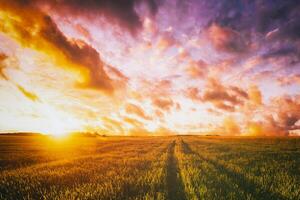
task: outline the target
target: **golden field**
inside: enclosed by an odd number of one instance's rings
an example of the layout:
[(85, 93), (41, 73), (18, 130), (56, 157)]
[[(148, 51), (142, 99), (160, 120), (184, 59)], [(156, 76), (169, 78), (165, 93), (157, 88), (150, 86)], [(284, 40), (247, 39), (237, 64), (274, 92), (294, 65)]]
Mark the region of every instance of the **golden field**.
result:
[(46, 136), (12, 136), (2, 135), (0, 139), (0, 199), (154, 199), (273, 199), (300, 199), (300, 138), (292, 137), (271, 137), (265, 138), (243, 137), (197, 136), (135, 137), (83, 137), (53, 138)]

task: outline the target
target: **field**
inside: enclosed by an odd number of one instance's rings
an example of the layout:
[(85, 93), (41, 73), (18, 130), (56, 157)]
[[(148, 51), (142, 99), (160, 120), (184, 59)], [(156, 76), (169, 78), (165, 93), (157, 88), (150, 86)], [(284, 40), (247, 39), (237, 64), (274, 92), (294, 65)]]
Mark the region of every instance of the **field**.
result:
[(0, 199), (138, 199), (178, 199), (182, 200), (193, 199), (202, 199), (206, 200), (215, 199), (300, 199), (300, 138), (286, 137), (270, 138), (186, 136), (152, 137), (78, 137), (57, 139), (44, 136), (0, 136)]

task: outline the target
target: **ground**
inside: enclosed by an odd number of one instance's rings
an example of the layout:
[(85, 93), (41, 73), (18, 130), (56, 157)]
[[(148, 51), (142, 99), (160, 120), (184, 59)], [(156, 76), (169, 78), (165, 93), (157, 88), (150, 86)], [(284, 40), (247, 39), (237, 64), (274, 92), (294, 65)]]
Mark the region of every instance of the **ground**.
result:
[(251, 137), (189, 136), (147, 137), (88, 137), (54, 138), (43, 136), (7, 136), (0, 136), (0, 199), (154, 199), (168, 199), (172, 200), (203, 199), (300, 199), (300, 138), (294, 137)]

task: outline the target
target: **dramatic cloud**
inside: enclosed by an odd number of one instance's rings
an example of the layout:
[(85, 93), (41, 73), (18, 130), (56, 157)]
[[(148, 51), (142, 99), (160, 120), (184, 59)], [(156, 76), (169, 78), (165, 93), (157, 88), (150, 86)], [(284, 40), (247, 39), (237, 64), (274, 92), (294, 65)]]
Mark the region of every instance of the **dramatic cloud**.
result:
[(139, 135), (179, 133), (215, 133), (227, 135), (279, 135), (300, 134), (299, 100), (300, 68), (300, 0), (252, 0), (200, 0), (85, 0), (20, 0), (10, 1), (0, 0), (0, 132), (9, 130), (50, 132), (87, 131), (91, 130), (113, 134)]
[(289, 129), (290, 130), (296, 129), (300, 128), (296, 125), (296, 123), (300, 118), (300, 107), (299, 98), (298, 96), (293, 98), (289, 97), (283, 97), (274, 99), (273, 102), (272, 102), (274, 106), (277, 106), (276, 114), (277, 116), (275, 121), (278, 127), (279, 127), (287, 133)]
[(57, 12), (61, 15), (65, 15), (65, 14), (78, 17), (85, 17), (91, 20), (95, 19), (95, 18), (104, 16), (112, 23), (117, 24), (123, 27), (127, 28), (131, 31), (134, 32), (142, 26), (141, 20), (135, 8), (141, 4), (146, 4), (151, 15), (155, 15), (158, 9), (158, 5), (156, 0), (87, 0), (83, 1), (79, 0), (64, 0), (60, 1), (50, 0), (30, 0), (31, 5), (36, 5), (46, 10), (51, 10)]
[(1, 31), (11, 36), (23, 45), (43, 52), (54, 58), (57, 62), (65, 67), (71, 67), (81, 71), (82, 74), (86, 74), (85, 80), (83, 82), (82, 86), (102, 89), (108, 92), (113, 90), (110, 79), (104, 71), (103, 66), (104, 64), (100, 58), (99, 53), (92, 47), (82, 41), (68, 39), (58, 28), (51, 18), (37, 9), (30, 7), (26, 4), (17, 1), (15, 2), (0, 2), (3, 13), (1, 14), (1, 18), (4, 18), (4, 23), (0, 27)]
[(201, 98), (202, 102), (209, 102), (213, 104), (214, 106), (218, 108), (227, 111), (232, 112), (234, 111), (236, 106), (238, 106), (243, 105), (245, 100), (248, 99), (248, 94), (243, 90), (242, 89), (235, 86), (225, 87), (215, 79), (209, 79), (208, 83), (207, 84), (206, 89), (203, 94)]

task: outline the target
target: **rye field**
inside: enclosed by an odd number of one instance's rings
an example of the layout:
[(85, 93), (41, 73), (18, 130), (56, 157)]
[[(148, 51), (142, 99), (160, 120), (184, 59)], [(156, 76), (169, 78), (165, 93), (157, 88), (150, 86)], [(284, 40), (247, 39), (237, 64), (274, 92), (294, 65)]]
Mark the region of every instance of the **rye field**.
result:
[(253, 137), (187, 136), (145, 137), (78, 137), (59, 139), (43, 136), (0, 136), (0, 199), (104, 199), (127, 199), (134, 200), (145, 199), (195, 200), (200, 199), (207, 200), (234, 199), (238, 200), (247, 199), (277, 199), (300, 200), (300, 138), (292, 137), (267, 137), (257, 138)]

